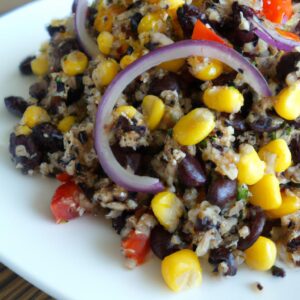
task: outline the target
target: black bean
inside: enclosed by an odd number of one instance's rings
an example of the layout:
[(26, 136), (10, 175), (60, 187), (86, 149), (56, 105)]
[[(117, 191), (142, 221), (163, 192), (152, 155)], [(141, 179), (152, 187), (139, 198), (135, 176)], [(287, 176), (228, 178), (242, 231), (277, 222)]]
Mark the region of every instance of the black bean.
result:
[(88, 9), (87, 15), (87, 19), (89, 27), (92, 27), (94, 24), (96, 17), (96, 16), (98, 12), (97, 8), (96, 8), (92, 6), (91, 5)]
[(38, 100), (42, 100), (47, 94), (48, 92), (48, 83), (46, 80), (42, 80), (42, 81), (34, 83), (34, 84), (30, 86), (29, 91), (30, 96)]
[(48, 27), (46, 28), (51, 38), (54, 37), (55, 34), (65, 32), (66, 30), (65, 26), (61, 25), (60, 26), (56, 26), (48, 25), (50, 26), (46, 26)]
[(59, 107), (62, 106), (66, 106), (65, 101), (62, 97), (58, 96), (53, 96), (51, 98), (49, 106), (48, 111), (50, 114), (55, 114), (53, 115), (59, 114)]
[(209, 218), (205, 217), (202, 219), (198, 217), (196, 220), (195, 225), (195, 230), (198, 231), (207, 231), (215, 227), (213, 223)]
[(194, 27), (195, 24), (198, 19), (202, 21), (205, 21), (205, 16), (198, 7), (192, 5), (184, 4), (184, 5), (178, 8), (177, 10), (177, 14), (178, 20), (182, 29), (184, 33), (185, 37), (190, 38), (192, 34)]
[(88, 140), (88, 136), (86, 132), (87, 131), (80, 131), (78, 135), (78, 138), (81, 143), (81, 144), (85, 144)]
[(232, 72), (228, 73), (224, 73), (222, 74), (218, 77), (212, 81), (213, 85), (219, 86), (228, 85), (233, 85), (233, 82), (237, 75), (237, 72)]
[(247, 130), (248, 128), (245, 118), (240, 114), (236, 114), (232, 120), (226, 120), (226, 123), (231, 126), (237, 131), (238, 131), (242, 132)]
[(249, 114), (251, 110), (253, 103), (253, 95), (251, 91), (242, 91), (244, 90), (240, 91), (243, 93), (244, 101), (244, 103), (241, 109), (240, 113), (242, 117), (246, 118)]
[(130, 167), (133, 172), (138, 172), (140, 169), (142, 162), (142, 157), (140, 153), (135, 152), (127, 150), (127, 151), (117, 145), (113, 145), (115, 146), (112, 146), (112, 150), (116, 158), (121, 165), (125, 168), (126, 168)]
[[(22, 135), (16, 136), (13, 132), (10, 136), (10, 140), (9, 149), (11, 156), (12, 154), (12, 159), (17, 166), (21, 169), (22, 173), (26, 174), (30, 171), (38, 167), (42, 160), (42, 155), (34, 141), (31, 135), (27, 136)], [(20, 149), (25, 151), (24, 155), (22, 155), (22, 151), (18, 152)], [(24, 146), (21, 149), (20, 146)]]
[(291, 240), (287, 243), (287, 251), (289, 252), (293, 252), (297, 251), (300, 247), (300, 236), (297, 237)]
[(243, 251), (250, 247), (251, 247), (261, 234), (263, 231), (265, 225), (266, 219), (264, 212), (260, 207), (254, 206), (250, 206), (248, 210), (248, 214), (246, 224), (248, 225), (250, 232), (248, 236), (244, 239), (240, 238), (237, 248)]
[(82, 95), (84, 90), (84, 86), (82, 81), (82, 77), (83, 76), (80, 75), (76, 76), (76, 85), (74, 88), (70, 88), (68, 92), (67, 97), (66, 104), (69, 105), (73, 104), (78, 101), (79, 101)]
[(296, 164), (300, 163), (300, 135), (297, 135), (291, 140), (289, 146), (292, 156), (293, 163)]
[(93, 196), (95, 191), (94, 188), (90, 187), (84, 183), (78, 183), (78, 185), (84, 194), (87, 198), (87, 199), (92, 200)]
[(137, 33), (137, 29), (140, 22), (143, 17), (143, 15), (141, 13), (137, 12), (131, 17), (130, 18), (130, 26), (131, 30), (133, 33)]
[(22, 116), (24, 112), (28, 106), (28, 103), (21, 97), (9, 96), (4, 99), (5, 105), (7, 110), (12, 114), (18, 117), (22, 117)]
[(126, 117), (120, 116), (118, 119), (116, 126), (117, 129), (122, 129), (122, 131), (127, 132), (134, 131), (140, 134), (141, 135), (145, 133), (146, 129), (146, 127), (141, 125), (141, 126), (135, 124), (131, 124), (129, 120)]
[(137, 1), (136, 1), (131, 4), (127, 7), (127, 10), (134, 9), (132, 8), (137, 8), (141, 6), (142, 2), (143, 1), (139, 0)]
[(20, 63), (19, 68), (20, 72), (24, 75), (31, 75), (32, 73), (31, 64), (32, 60), (33, 60), (37, 57), (35, 56), (29, 56), (26, 58)]
[(223, 275), (229, 276), (233, 276), (236, 275), (237, 271), (237, 264), (232, 253), (231, 254), (230, 250), (224, 247), (220, 247), (220, 248), (210, 250), (209, 257), (208, 262), (209, 260), (209, 263), (214, 265), (216, 266), (221, 263), (224, 262), (225, 262), (228, 268), (227, 272)]
[(207, 199), (211, 204), (216, 205), (222, 208), (230, 201), (234, 199), (236, 199), (237, 191), (237, 184), (236, 180), (232, 180), (225, 178), (221, 177), (213, 180), (212, 181), (209, 186), (207, 194)]
[(178, 77), (174, 74), (170, 73), (166, 74), (166, 75), (159, 79), (160, 78), (155, 78), (151, 81), (148, 93), (154, 95), (160, 96), (161, 92), (166, 91), (164, 90), (179, 91), (179, 86), (177, 78)]
[(297, 70), (297, 65), (300, 59), (300, 53), (298, 52), (289, 52), (291, 53), (287, 53), (282, 56), (276, 67), (276, 75), (278, 80), (284, 83), (285, 81), (285, 79), (288, 74)]
[(178, 175), (179, 181), (183, 184), (188, 187), (197, 187), (201, 186), (205, 184), (207, 179), (205, 172), (200, 162), (194, 157), (189, 154), (186, 154), (186, 157), (179, 163), (178, 168)]
[(281, 220), (279, 219), (266, 219), (266, 221), (262, 232), (261, 235), (265, 237), (271, 238), (272, 234), (272, 229), (275, 227), (281, 227)]
[(128, 212), (124, 211), (121, 215), (117, 217), (112, 219), (112, 225), (113, 229), (118, 233), (116, 234), (120, 234), (121, 231), (124, 227), (125, 226), (127, 217), (130, 215)]
[(272, 275), (276, 277), (283, 277), (281, 278), (285, 277), (286, 274), (284, 269), (281, 268), (274, 265), (271, 270)]
[(251, 129), (256, 132), (260, 133), (267, 132), (272, 132), (277, 130), (281, 127), (284, 122), (284, 120), (280, 118), (273, 116), (265, 115), (261, 115), (252, 113), (250, 118), (248, 118), (247, 122)]
[(153, 228), (151, 232), (150, 239), (150, 246), (153, 252), (158, 258), (162, 259), (167, 256), (179, 249), (175, 246), (171, 244), (172, 234), (164, 229), (163, 227), (158, 225)]
[(151, 51), (155, 50), (159, 45), (159, 43), (147, 42), (149, 43), (147, 43), (143, 46), (146, 46), (144, 47)]
[(57, 151), (63, 151), (64, 149), (63, 138), (63, 134), (53, 125), (49, 123), (45, 123), (37, 125), (33, 128), (32, 133), (33, 138), (36, 145), (45, 152), (53, 153)]

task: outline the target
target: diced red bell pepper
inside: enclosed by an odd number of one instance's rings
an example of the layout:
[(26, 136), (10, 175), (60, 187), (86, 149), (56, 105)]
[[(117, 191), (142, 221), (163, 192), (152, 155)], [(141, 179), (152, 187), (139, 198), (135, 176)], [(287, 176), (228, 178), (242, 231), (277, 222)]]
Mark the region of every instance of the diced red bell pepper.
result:
[(71, 177), (68, 173), (65, 172), (61, 172), (63, 173), (60, 173), (56, 175), (56, 179), (61, 182), (67, 182), (71, 180), (72, 179), (72, 175)]
[(55, 192), (51, 202), (51, 210), (54, 217), (57, 223), (63, 223), (80, 216), (85, 210), (79, 206), (79, 198), (82, 193), (81, 189), (73, 182), (69, 181), (59, 186)]
[(124, 252), (124, 256), (135, 261), (137, 266), (144, 262), (146, 257), (150, 250), (150, 243), (149, 236), (148, 236), (144, 234), (137, 233), (136, 231), (132, 230), (129, 234), (122, 242), (122, 248)]
[(201, 40), (212, 41), (220, 43), (224, 45), (229, 46), (229, 44), (214, 32), (213, 29), (207, 27), (204, 23), (199, 20), (197, 20), (194, 27), (192, 37), (193, 40)]
[(269, 20), (275, 23), (281, 24), (284, 23), (289, 20), (293, 13), (293, 11), (292, 0), (263, 0), (263, 15)]

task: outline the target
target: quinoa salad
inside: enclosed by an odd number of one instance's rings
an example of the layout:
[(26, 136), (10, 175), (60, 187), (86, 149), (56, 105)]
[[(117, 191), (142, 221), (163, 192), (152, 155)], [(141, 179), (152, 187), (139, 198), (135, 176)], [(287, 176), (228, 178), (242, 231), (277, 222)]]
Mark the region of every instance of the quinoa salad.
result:
[(133, 268), (142, 264), (154, 255), (161, 259), (161, 272), (166, 285), (174, 292), (201, 284), (202, 277), (201, 261), (207, 260), (211, 266), (211, 271), (222, 276), (236, 276), (240, 265), (245, 264), (251, 269), (270, 272), (274, 276), (284, 277), (285, 271), (275, 264), (279, 260), (290, 266), (300, 266), (300, 5), (290, 0), (136, 0), (100, 0), (90, 4), (84, 0), (75, 0), (69, 17), (51, 22), (47, 29), (50, 39), (42, 45), (38, 54), (26, 58), (20, 65), (20, 72), (25, 76), (36, 76), (36, 81), (29, 89), (29, 97), (9, 96), (4, 99), (7, 110), (20, 119), (10, 135), (9, 151), (16, 168), (26, 175), (38, 174), (58, 180), (62, 183), (54, 193), (50, 207), (55, 221), (61, 224), (85, 214), (108, 218), (120, 239), (120, 247), (127, 268)]

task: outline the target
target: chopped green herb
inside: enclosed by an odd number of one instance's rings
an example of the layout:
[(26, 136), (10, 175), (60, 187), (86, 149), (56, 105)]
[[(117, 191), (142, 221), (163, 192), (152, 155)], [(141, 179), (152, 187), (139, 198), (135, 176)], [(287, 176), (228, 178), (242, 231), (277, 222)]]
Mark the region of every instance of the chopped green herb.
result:
[(167, 135), (171, 137), (172, 137), (173, 131), (172, 127), (171, 129), (170, 127), (167, 131)]
[(286, 127), (284, 131), (284, 134), (288, 136), (291, 134), (292, 130), (292, 128), (290, 127)]
[(212, 142), (216, 142), (217, 140), (217, 136), (214, 136), (210, 137), (210, 138)]
[(62, 78), (58, 76), (58, 77), (55, 78), (55, 82), (57, 83), (61, 83), (62, 82)]
[(205, 149), (207, 146), (207, 140), (206, 139), (202, 140), (199, 144), (200, 148)]
[(249, 194), (248, 187), (245, 185), (239, 185), (238, 188), (237, 194), (237, 198), (238, 202), (240, 200), (246, 200), (248, 198)]
[(277, 136), (276, 131), (269, 133), (269, 137), (271, 140), (275, 140), (277, 137), (276, 138), (276, 134)]

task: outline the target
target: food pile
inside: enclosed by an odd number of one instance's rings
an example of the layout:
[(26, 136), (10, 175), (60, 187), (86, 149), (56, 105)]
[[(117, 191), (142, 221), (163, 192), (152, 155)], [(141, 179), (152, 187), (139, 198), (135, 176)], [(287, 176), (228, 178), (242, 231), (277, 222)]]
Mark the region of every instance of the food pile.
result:
[(55, 192), (51, 202), (51, 210), (57, 223), (63, 223), (87, 213), (96, 215), (104, 213), (122, 239), (121, 247), (129, 269), (142, 264), (151, 252), (162, 260), (162, 275), (169, 288), (175, 291), (200, 284), (202, 276), (199, 258), (209, 260), (213, 271), (225, 276), (235, 276), (239, 266), (245, 262), (250, 268), (263, 271), (272, 270), (273, 274), (281, 276), (285, 272), (274, 265), (276, 258), (296, 266), (300, 265), (300, 24), (300, 6), (290, 0), (215, 1), (205, 0), (146, 0), (96, 1), (90, 7), (85, 0), (74, 1), (71, 17), (61, 20), (54, 20), (47, 28), (51, 40), (42, 45), (38, 55), (26, 58), (20, 65), (20, 71), (25, 75), (35, 74), (38, 80), (29, 89), (30, 98), (25, 99), (14, 96), (5, 98), (6, 109), (20, 118), (10, 137), (9, 151), (17, 169), (28, 175), (38, 173), (48, 177), (54, 177), (62, 183)]

